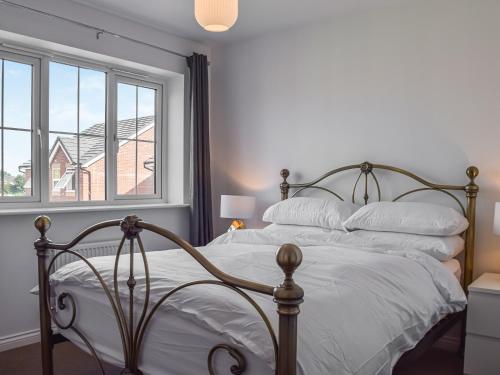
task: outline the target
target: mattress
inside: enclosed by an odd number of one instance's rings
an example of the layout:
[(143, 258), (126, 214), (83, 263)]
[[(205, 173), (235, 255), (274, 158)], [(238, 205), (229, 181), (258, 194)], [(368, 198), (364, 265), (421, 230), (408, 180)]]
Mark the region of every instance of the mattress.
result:
[[(295, 275), (296, 282), (304, 288), (305, 298), (299, 317), (298, 346), (298, 374), (329, 374), (390, 375), (394, 365), (404, 352), (414, 347), (430, 328), (447, 314), (464, 310), (466, 303), (465, 296), (456, 278), (447, 267), (428, 255), (413, 251), (400, 251), (342, 246), (331, 242), (331, 234), (287, 231), (248, 230), (223, 235), (211, 244), (199, 250), (221, 270), (243, 278), (277, 286), (283, 279), (282, 272), (275, 263), (275, 252), (279, 245), (289, 242), (299, 244), (304, 255), (303, 263)], [(206, 362), (208, 353), (214, 345), (225, 343), (238, 347), (249, 361), (247, 375), (273, 375), (275, 365), (271, 341), (262, 322), (246, 301), (240, 300), (222, 288), (204, 286), (180, 293), (166, 306), (160, 308), (146, 335), (139, 365), (144, 374), (187, 375), (208, 373)], [(55, 294), (70, 292), (77, 303), (76, 326), (88, 337), (104, 361), (122, 365), (120, 340), (112, 311), (97, 282), (82, 262), (76, 262), (59, 269), (50, 280)], [(181, 249), (148, 253), (151, 275), (152, 303), (179, 284), (198, 279), (211, 279), (210, 275)], [(270, 319), (276, 333), (278, 321), (275, 304), (270, 297), (250, 293)], [(90, 260), (107, 282), (111, 283), (114, 257), (101, 257)], [(144, 278), (140, 258), (136, 255), (136, 311), (141, 310), (144, 293)], [(123, 305), (128, 306), (126, 282), (128, 275), (128, 261), (125, 256), (120, 264), (118, 275)], [(227, 373), (232, 361), (226, 354), (216, 355), (218, 373)], [(64, 335), (84, 349), (81, 341), (72, 331), (63, 331)], [(58, 311), (62, 320), (69, 318), (70, 310)]]

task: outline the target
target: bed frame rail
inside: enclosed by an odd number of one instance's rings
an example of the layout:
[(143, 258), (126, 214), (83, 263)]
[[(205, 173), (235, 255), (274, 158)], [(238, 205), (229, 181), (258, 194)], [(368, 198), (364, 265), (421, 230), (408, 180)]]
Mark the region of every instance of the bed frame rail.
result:
[[(53, 375), (53, 346), (58, 341), (58, 335), (54, 335), (51, 326), (53, 322), (61, 331), (70, 330), (79, 336), (95, 359), (101, 375), (105, 373), (103, 366), (90, 340), (74, 324), (77, 317), (76, 299), (70, 294), (63, 292), (52, 302), (49, 276), (58, 257), (66, 253), (72, 254), (84, 262), (91, 270), (99, 281), (114, 313), (122, 344), (124, 368), (121, 373), (125, 375), (140, 375), (139, 362), (144, 337), (150, 322), (158, 308), (174, 294), (184, 289), (197, 285), (214, 285), (227, 288), (246, 300), (253, 307), (264, 323), (270, 335), (273, 344), (276, 363), (276, 375), (296, 375), (297, 363), (297, 319), (300, 311), (299, 306), (303, 301), (304, 291), (293, 281), (293, 274), (302, 262), (302, 253), (296, 245), (286, 244), (277, 249), (276, 262), (284, 273), (284, 281), (279, 285), (274, 287), (242, 279), (225, 273), (212, 264), (204, 255), (186, 241), (170, 231), (155, 225), (144, 222), (136, 216), (132, 215), (120, 220), (114, 220), (98, 223), (81, 232), (74, 240), (65, 244), (54, 243), (46, 236), (52, 221), (46, 216), (36, 217), (35, 226), (41, 235), (34, 243), (38, 261), (39, 301), (43, 375)], [(171, 241), (192, 256), (215, 279), (195, 280), (172, 289), (151, 307), (149, 303), (150, 289), (149, 270), (147, 256), (141, 237), (142, 230), (155, 233)], [(72, 249), (76, 245), (92, 233), (109, 227), (119, 227), (123, 234), (115, 259), (113, 285), (111, 289), (96, 269), (86, 258)], [(219, 351), (225, 351), (237, 362), (229, 369), (233, 375), (243, 375), (247, 366), (245, 356), (236, 348), (221, 342), (208, 352), (207, 365), (209, 375), (215, 375), (213, 361), (215, 353)], [(139, 313), (134, 311), (134, 291), (136, 284), (134, 268), (134, 247), (136, 243), (144, 265), (146, 288), (144, 305)], [(130, 253), (125, 255), (129, 257), (129, 276), (127, 282), (129, 303), (127, 315), (120, 299), (117, 271), (120, 257), (125, 241), (130, 243)], [(269, 319), (247, 291), (271, 296), (276, 304), (279, 317), (278, 340)], [(71, 318), (65, 323), (58, 320), (56, 311), (71, 308)]]

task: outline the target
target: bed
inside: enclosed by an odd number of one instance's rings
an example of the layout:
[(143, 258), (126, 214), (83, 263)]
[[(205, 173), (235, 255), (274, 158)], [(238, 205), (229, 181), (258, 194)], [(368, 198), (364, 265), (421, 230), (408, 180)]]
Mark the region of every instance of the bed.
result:
[[(308, 189), (317, 189), (343, 200), (342, 196), (321, 183), (342, 172), (358, 170), (351, 200), (356, 201), (356, 191), (362, 186), (362, 204), (369, 203), (370, 182), (375, 185), (376, 200), (381, 200), (381, 190), (375, 171), (382, 170), (404, 175), (422, 185), (395, 197), (396, 202), (409, 195), (429, 190), (444, 194), (463, 212), (470, 225), (464, 233), (463, 267), (455, 259), (442, 262), (411, 248), (397, 252), (384, 246), (384, 234), (369, 237), (337, 230), (274, 224), (260, 230), (237, 231), (220, 236), (207, 246), (196, 249), (168, 230), (146, 223), (134, 216), (97, 224), (87, 229), (68, 244), (56, 244), (46, 237), (51, 222), (46, 216), (38, 217), (35, 223), (41, 237), (35, 242), (39, 263), (39, 290), (43, 369), (44, 375), (53, 374), (52, 355), (53, 344), (61, 340), (59, 333), (93, 355), (98, 369), (103, 373), (101, 360), (120, 366), (125, 374), (225, 374), (333, 374), (390, 374), (396, 364), (416, 356), (453, 324), (463, 319), (466, 302), (464, 290), (471, 281), (474, 240), (477, 167), (467, 168), (468, 185), (437, 185), (399, 168), (367, 162), (335, 169), (308, 183), (294, 184), (288, 183), (289, 171), (283, 170), (280, 188), (283, 200)], [(53, 274), (51, 270), (58, 255), (68, 252), (91, 233), (108, 227), (118, 227), (124, 232), (119, 249), (129, 240), (131, 253), (83, 260), (65, 266)], [(180, 249), (150, 252), (145, 251), (141, 238), (141, 231), (152, 231), (176, 243)], [(466, 206), (461, 203), (460, 191), (466, 196)], [(53, 333), (52, 322), (56, 325), (58, 333)]]

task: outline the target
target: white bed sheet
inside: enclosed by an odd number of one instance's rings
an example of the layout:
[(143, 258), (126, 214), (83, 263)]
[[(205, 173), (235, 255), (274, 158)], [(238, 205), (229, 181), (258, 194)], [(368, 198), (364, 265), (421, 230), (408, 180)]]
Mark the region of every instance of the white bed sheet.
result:
[[(393, 366), (405, 350), (411, 349), (437, 321), (447, 314), (462, 310), (467, 302), (458, 281), (439, 261), (419, 252), (359, 248), (355, 246), (340, 246), (331, 242), (331, 233), (308, 231), (292, 231), (248, 230), (222, 235), (209, 246), (199, 249), (222, 270), (244, 278), (278, 286), (284, 277), (274, 261), (276, 247), (287, 242), (297, 243), (302, 248), (304, 260), (295, 277), (305, 291), (305, 299), (299, 319), (298, 374), (390, 374)], [(186, 375), (207, 373), (206, 359), (209, 349), (219, 343), (229, 343), (241, 347), (250, 363), (247, 375), (272, 374), (274, 365), (271, 342), (262, 323), (246, 302), (217, 287), (197, 287), (177, 294), (169, 307), (161, 309), (145, 340), (141, 368), (145, 374)], [(77, 325), (92, 338), (98, 352), (109, 362), (121, 363), (120, 341), (112, 313), (96, 281), (81, 262), (76, 262), (57, 271), (51, 279), (56, 294), (68, 291), (75, 296), (78, 306)], [(169, 290), (183, 282), (212, 277), (180, 249), (148, 253), (152, 284), (152, 302), (156, 301)], [(100, 257), (91, 260), (107, 282), (111, 283), (114, 257)], [(251, 293), (270, 318), (277, 332), (277, 316), (272, 298)], [(119, 270), (120, 289), (126, 297), (127, 261), (125, 256)], [(144, 291), (144, 277), (137, 276), (136, 296), (142, 296)], [(229, 360), (221, 357), (221, 373), (227, 372)], [(140, 258), (136, 256), (136, 273), (141, 276)], [(65, 331), (67, 337), (78, 343), (74, 335)]]
[(452, 259), (441, 263), (445, 268), (451, 273), (460, 281), (462, 273), (461, 265), (459, 261), (456, 259)]
[[(283, 236), (284, 235), (293, 238), (303, 238), (304, 236), (312, 238), (318, 238), (324, 241), (325, 236), (331, 237), (335, 242), (342, 244), (346, 244), (350, 246), (367, 246), (367, 242), (372, 238), (376, 238), (377, 234), (384, 236), (388, 234), (384, 232), (380, 233), (372, 232), (371, 236), (356, 236), (361, 233), (361, 231), (349, 233), (339, 230), (310, 226), (271, 224), (263, 228), (263, 231)], [(460, 262), (455, 258), (440, 262), (449, 271), (459, 280), (461, 279), (462, 271)], [(221, 240), (219, 238), (213, 241), (216, 242)], [(396, 233), (392, 233), (392, 235), (399, 235)], [(368, 237), (368, 241), (364, 238)], [(403, 233), (401, 236), (405, 236)], [(459, 254), (461, 251), (457, 251)]]

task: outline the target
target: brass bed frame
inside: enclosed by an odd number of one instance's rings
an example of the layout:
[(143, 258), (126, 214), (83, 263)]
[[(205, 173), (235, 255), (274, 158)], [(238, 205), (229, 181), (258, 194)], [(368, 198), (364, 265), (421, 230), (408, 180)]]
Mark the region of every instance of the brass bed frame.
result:
[[(197, 285), (214, 285), (227, 288), (241, 297), (251, 305), (266, 327), (273, 345), (275, 358), (275, 374), (280, 375), (296, 375), (297, 363), (297, 320), (304, 294), (302, 288), (293, 281), (293, 274), (302, 262), (302, 253), (296, 245), (286, 244), (277, 249), (276, 261), (284, 273), (284, 281), (276, 287), (241, 279), (223, 272), (212, 264), (204, 255), (180, 237), (166, 229), (147, 223), (133, 215), (120, 220), (110, 220), (93, 225), (82, 232), (73, 240), (64, 244), (52, 242), (46, 235), (52, 223), (47, 216), (36, 217), (35, 226), (41, 235), (34, 243), (38, 261), (39, 301), (42, 365), (43, 375), (53, 375), (53, 345), (66, 340), (61, 334), (52, 332), (52, 322), (60, 331), (71, 330), (81, 339), (95, 359), (100, 373), (104, 374), (104, 367), (89, 339), (74, 325), (77, 317), (76, 299), (69, 293), (63, 292), (53, 299), (49, 281), (56, 259), (66, 253), (76, 256), (88, 266), (100, 283), (113, 311), (122, 344), (124, 368), (121, 373), (125, 375), (142, 375), (139, 364), (143, 340), (150, 322), (158, 308), (178, 291)], [(469, 179), (468, 185), (444, 185), (432, 183), (408, 171), (390, 166), (365, 162), (335, 169), (308, 183), (292, 184), (287, 181), (289, 170), (281, 170), (283, 181), (280, 186), (282, 200), (288, 199), (290, 189), (295, 189), (294, 196), (306, 189), (319, 189), (332, 194), (339, 199), (344, 199), (333, 190), (318, 184), (329, 177), (345, 171), (360, 170), (353, 189), (351, 200), (355, 202), (357, 187), (364, 180), (363, 203), (369, 203), (369, 181), (374, 181), (379, 202), (381, 198), (381, 188), (373, 170), (391, 171), (408, 177), (424, 186), (406, 192), (396, 197), (394, 201), (414, 193), (431, 190), (446, 194), (456, 202), (471, 224), (465, 234), (465, 260), (463, 286), (465, 290), (472, 280), (474, 250), (476, 198), (479, 190), (475, 180), (479, 172), (476, 167), (469, 167), (466, 172)], [(151, 307), (149, 306), (150, 286), (148, 260), (141, 237), (141, 231), (150, 231), (171, 241), (192, 256), (197, 263), (212, 275), (215, 279), (197, 280), (178, 286), (167, 293)], [(119, 227), (123, 234), (115, 258), (112, 289), (107, 284), (91, 262), (72, 248), (94, 232), (111, 227)], [(215, 375), (213, 363), (215, 354), (219, 351), (226, 351), (236, 363), (229, 370), (234, 375), (244, 374), (248, 363), (240, 350), (225, 343), (221, 343), (214, 346), (207, 354), (207, 370), (210, 375)], [(456, 313), (445, 318), (433, 328), (415, 348), (404, 355), (400, 362), (408, 361), (421, 352), (452, 325), (464, 317), (464, 313)], [(134, 269), (134, 247), (136, 243), (144, 266), (146, 287), (144, 304), (135, 324), (134, 291), (136, 284)], [(119, 260), (126, 240), (130, 243), (129, 264), (129, 276), (127, 282), (129, 302), (127, 316), (120, 300), (117, 272)], [(278, 336), (274, 331), (269, 319), (248, 292), (271, 296), (276, 304), (279, 318)], [(57, 311), (68, 309), (72, 312), (69, 321), (63, 324), (57, 317)], [(465, 192), (467, 203), (466, 208), (453, 192)]]

